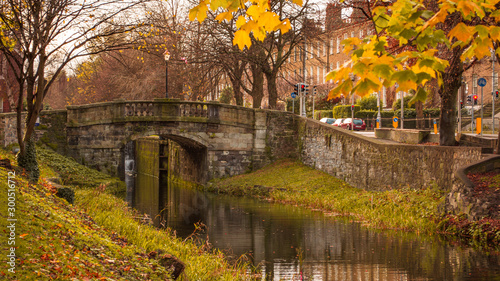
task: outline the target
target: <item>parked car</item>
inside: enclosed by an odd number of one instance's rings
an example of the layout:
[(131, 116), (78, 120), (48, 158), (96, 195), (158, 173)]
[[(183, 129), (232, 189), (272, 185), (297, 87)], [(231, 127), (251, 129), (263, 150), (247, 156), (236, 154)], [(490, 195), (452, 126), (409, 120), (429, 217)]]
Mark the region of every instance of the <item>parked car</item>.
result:
[(332, 125), (336, 120), (337, 119), (331, 118), (323, 118), (319, 121), (325, 123), (330, 124)]
[(336, 121), (331, 125), (339, 127), (340, 129), (342, 122), (343, 124), (343, 120), (345, 119), (341, 118), (340, 119), (336, 119)]
[(361, 119), (357, 118), (351, 119), (353, 118), (347, 118), (342, 122), (341, 126), (342, 128), (352, 130), (350, 129), (359, 130), (364, 130), (366, 129), (366, 125), (364, 121)]

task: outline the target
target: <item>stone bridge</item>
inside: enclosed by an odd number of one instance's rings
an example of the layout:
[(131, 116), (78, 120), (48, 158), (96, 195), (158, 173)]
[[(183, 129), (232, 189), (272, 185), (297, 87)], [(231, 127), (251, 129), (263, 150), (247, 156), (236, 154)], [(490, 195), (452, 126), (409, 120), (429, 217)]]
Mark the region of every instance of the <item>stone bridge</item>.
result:
[[(256, 169), (279, 158), (293, 158), (341, 179), (358, 188), (381, 190), (405, 186), (413, 188), (421, 188), (434, 184), (447, 191), (455, 179), (453, 174), (459, 167), (478, 161), (482, 157), (481, 148), (428, 146), (391, 143), (366, 137), (287, 112), (253, 109), (216, 103), (188, 102), (169, 99), (158, 99), (153, 101), (117, 101), (78, 106), (70, 106), (65, 110), (41, 113), (41, 125), (37, 132), (40, 141), (62, 153), (73, 157), (83, 163), (115, 175), (124, 170), (127, 147), (136, 139), (156, 135), (165, 142), (174, 141), (183, 149), (182, 159), (194, 165), (190, 170), (198, 171), (193, 180), (203, 184), (210, 179), (240, 174)], [(15, 141), (15, 114), (0, 114), (0, 140), (5, 145)]]
[[(67, 107), (65, 124), (67, 151), (63, 152), (88, 165), (115, 175), (123, 171), (124, 159), (124, 150), (128, 143), (144, 137), (156, 136), (164, 140), (173, 140), (183, 148), (191, 163), (196, 164), (195, 170), (199, 171), (195, 178), (197, 182), (204, 183), (209, 179), (241, 174), (270, 162), (271, 158), (265, 155), (271, 150), (273, 142), (280, 144), (280, 155), (296, 158), (296, 132), (284, 128), (293, 126), (293, 114), (283, 114), (277, 111), (258, 110), (216, 103), (190, 102), (168, 99), (157, 99), (153, 101), (118, 101)], [(42, 115), (41, 123), (47, 125), (55, 123), (48, 113)], [(286, 138), (278, 142), (276, 138)], [(278, 132), (279, 136), (275, 136), (273, 132)], [(64, 115), (63, 110), (57, 114)]]

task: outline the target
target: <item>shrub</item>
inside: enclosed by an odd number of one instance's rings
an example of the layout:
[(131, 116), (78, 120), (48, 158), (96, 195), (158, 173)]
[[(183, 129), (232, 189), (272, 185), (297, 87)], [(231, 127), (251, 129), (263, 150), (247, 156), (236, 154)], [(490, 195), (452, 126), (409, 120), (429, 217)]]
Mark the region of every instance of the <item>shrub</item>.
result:
[(61, 187), (63, 188), (58, 188), (57, 191), (56, 196), (57, 196), (64, 199), (70, 204), (74, 204), (74, 201), (75, 193), (73, 189), (66, 187)]
[[(340, 106), (335, 106), (332, 111), (333, 113), (333, 118), (348, 118), (352, 116), (351, 107), (351, 105), (338, 105)], [(361, 110), (361, 107), (358, 105), (354, 105), (354, 111), (357, 112)]]
[(322, 118), (333, 118), (333, 114), (332, 110), (315, 110), (314, 117), (315, 120), (320, 120)]
[[(411, 108), (415, 109), (415, 103), (414, 103), (410, 106), (408, 105), (409, 101), (414, 97), (411, 96), (406, 96), (403, 101), (404, 103), (405, 110)], [(396, 110), (401, 109), (401, 99), (397, 99), (393, 104), (392, 108), (396, 111)]]
[(373, 110), (362, 110), (355, 112), (355, 118), (368, 119), (375, 118), (377, 113), (377, 111)]
[(360, 106), (362, 110), (377, 110), (377, 97), (375, 96), (366, 96), (358, 100), (356, 104)]
[(219, 98), (219, 101), (220, 103), (231, 104), (232, 100), (233, 100), (233, 96), (234, 96), (232, 87), (227, 87), (223, 89)]
[(432, 108), (430, 109), (425, 109), (423, 110), (424, 116), (424, 117), (428, 117), (429, 114), (430, 116), (431, 117), (436, 118), (440, 117), (440, 109), (438, 108)]

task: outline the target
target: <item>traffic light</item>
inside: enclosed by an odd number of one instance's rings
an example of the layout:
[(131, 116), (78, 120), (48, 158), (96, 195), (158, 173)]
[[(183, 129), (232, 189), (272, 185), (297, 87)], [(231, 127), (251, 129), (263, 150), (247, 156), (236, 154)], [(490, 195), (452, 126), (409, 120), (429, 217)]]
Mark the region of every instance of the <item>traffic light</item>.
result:
[(498, 89), (495, 93), (495, 97), (498, 98), (499, 97), (499, 93)]
[(478, 99), (477, 95), (475, 95), (473, 96), (474, 104), (475, 105), (477, 105), (477, 97)]
[(463, 106), (463, 102), (464, 101), (460, 100), (460, 107), (461, 109), (465, 106)]
[(316, 95), (317, 93), (317, 89), (315, 85), (313, 88), (313, 95)]
[(351, 111), (354, 111), (355, 106), (353, 105), (351, 105)]
[(304, 91), (305, 95), (308, 95), (309, 93), (309, 85), (308, 84), (304, 84)]
[(468, 95), (467, 98), (467, 104), (471, 104), (471, 95)]
[(304, 94), (305, 94), (306, 85), (304, 84), (299, 84), (300, 86), (300, 92)]
[(298, 94), (299, 92), (299, 84), (295, 84), (294, 87), (294, 92)]

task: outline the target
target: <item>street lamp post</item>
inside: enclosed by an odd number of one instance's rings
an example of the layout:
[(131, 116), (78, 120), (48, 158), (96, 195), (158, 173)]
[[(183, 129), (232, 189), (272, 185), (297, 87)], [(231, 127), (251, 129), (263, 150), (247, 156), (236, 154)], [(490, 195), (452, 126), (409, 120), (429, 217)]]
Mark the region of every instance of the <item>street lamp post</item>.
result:
[(170, 56), (169, 52), (167, 51), (169, 50), (165, 50), (164, 55), (163, 53), (166, 64), (166, 77), (165, 81), (166, 89), (165, 98), (168, 98), (168, 63)]

